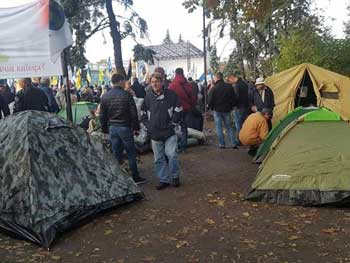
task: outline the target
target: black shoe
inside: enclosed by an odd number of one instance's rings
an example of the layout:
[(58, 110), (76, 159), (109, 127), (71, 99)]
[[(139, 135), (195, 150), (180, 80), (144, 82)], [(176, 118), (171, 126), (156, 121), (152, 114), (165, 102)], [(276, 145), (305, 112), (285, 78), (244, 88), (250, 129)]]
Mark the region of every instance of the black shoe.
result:
[(135, 183), (139, 185), (140, 184), (142, 184), (146, 182), (147, 180), (146, 179), (139, 176), (135, 177), (132, 179), (136, 182)]
[(180, 185), (180, 179), (178, 178), (174, 178), (172, 182), (172, 185), (175, 187), (179, 187)]
[(238, 145), (234, 145), (233, 144), (232, 149), (238, 149)]
[(170, 185), (171, 184), (167, 183), (160, 182), (158, 186), (156, 186), (157, 191), (158, 190), (161, 190), (166, 188), (170, 186)]

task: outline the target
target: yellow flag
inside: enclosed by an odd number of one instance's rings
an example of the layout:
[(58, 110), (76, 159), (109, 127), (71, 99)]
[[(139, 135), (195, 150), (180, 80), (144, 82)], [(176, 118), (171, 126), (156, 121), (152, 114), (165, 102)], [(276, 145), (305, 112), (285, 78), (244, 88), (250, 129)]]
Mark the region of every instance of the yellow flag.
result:
[(78, 69), (76, 73), (76, 88), (79, 89), (81, 88), (81, 78), (80, 69)]
[(104, 80), (104, 72), (101, 68), (99, 71), (99, 81), (102, 83)]
[(50, 80), (50, 84), (54, 86), (57, 86), (58, 84), (58, 76), (52, 76)]
[(89, 83), (89, 85), (92, 85), (91, 81), (92, 83), (92, 78), (90, 70), (90, 69), (88, 66), (87, 73), (87, 77), (86, 75), (87, 80)]

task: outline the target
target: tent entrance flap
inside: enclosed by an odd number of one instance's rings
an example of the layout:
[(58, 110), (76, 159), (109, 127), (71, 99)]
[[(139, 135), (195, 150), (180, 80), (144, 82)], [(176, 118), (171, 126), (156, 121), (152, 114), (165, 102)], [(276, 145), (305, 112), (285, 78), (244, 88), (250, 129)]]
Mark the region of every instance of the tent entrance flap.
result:
[(315, 93), (312, 81), (309, 74), (307, 70), (305, 70), (305, 73), (296, 93), (295, 99), (294, 108), (302, 107), (317, 106), (317, 97)]

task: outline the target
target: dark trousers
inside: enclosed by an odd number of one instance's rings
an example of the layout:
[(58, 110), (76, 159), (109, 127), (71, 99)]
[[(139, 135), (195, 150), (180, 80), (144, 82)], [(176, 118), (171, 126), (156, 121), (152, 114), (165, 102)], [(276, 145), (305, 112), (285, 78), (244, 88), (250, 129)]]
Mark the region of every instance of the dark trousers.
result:
[(123, 161), (123, 153), (124, 149), (126, 150), (130, 169), (134, 178), (139, 176), (136, 158), (136, 152), (134, 140), (133, 131), (130, 127), (124, 127), (110, 126), (109, 129), (110, 140), (111, 140), (113, 154), (120, 163)]

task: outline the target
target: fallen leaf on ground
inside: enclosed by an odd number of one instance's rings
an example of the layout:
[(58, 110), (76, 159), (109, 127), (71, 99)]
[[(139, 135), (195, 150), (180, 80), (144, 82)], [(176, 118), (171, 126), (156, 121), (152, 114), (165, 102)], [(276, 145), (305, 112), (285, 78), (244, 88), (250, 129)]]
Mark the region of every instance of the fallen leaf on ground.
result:
[(111, 235), (113, 232), (113, 230), (106, 230), (104, 233), (104, 235)]
[(241, 214), (245, 217), (249, 217), (251, 215), (247, 212), (245, 212)]
[(320, 230), (324, 233), (330, 234), (334, 234), (339, 231), (339, 229), (331, 227), (331, 228), (324, 229)]
[(176, 248), (186, 247), (190, 244), (186, 241), (179, 241), (176, 246)]
[(145, 257), (141, 259), (143, 260), (141, 261), (146, 262), (153, 262), (157, 259), (154, 257)]
[(211, 225), (215, 224), (215, 221), (211, 219), (208, 218), (206, 221), (209, 225)]

